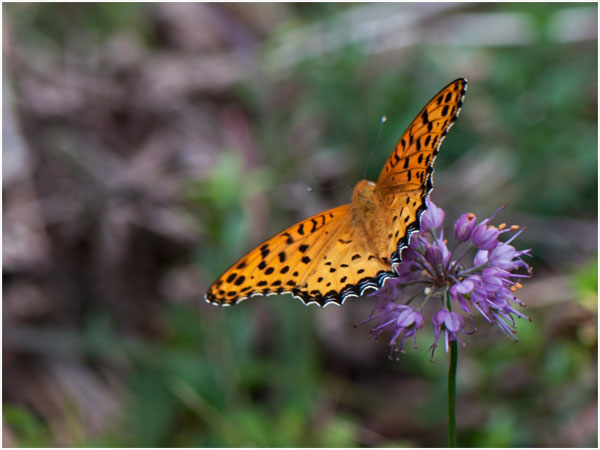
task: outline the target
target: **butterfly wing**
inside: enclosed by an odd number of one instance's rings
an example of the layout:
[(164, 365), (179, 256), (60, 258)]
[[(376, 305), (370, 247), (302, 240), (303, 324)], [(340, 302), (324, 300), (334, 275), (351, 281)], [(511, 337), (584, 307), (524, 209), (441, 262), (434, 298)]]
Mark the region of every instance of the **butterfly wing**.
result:
[(420, 229), (420, 217), (426, 209), (426, 200), (433, 187), (432, 178), (433, 164), (446, 134), (458, 117), (467, 87), (467, 79), (459, 78), (448, 85), (432, 98), (411, 123), (400, 139), (381, 172), (377, 184), (376, 190), (384, 207), (384, 214), (390, 235), (394, 237), (390, 242), (390, 254), (392, 254), (392, 266), (399, 263), (401, 249), (408, 245), (410, 235)]
[(343, 205), (306, 219), (276, 235), (250, 252), (233, 265), (213, 283), (206, 295), (206, 300), (213, 304), (226, 306), (237, 303), (251, 296), (290, 293), (305, 303), (316, 303), (322, 306), (331, 303), (342, 304), (348, 297), (362, 295), (367, 289), (380, 287), (386, 278), (394, 275), (389, 271), (390, 266), (362, 247), (351, 222), (350, 205)]

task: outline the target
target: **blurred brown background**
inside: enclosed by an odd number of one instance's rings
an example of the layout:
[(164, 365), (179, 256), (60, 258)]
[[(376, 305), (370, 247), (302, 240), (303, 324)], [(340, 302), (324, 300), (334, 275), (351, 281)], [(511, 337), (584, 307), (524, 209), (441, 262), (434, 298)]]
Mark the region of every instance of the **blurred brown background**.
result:
[(386, 343), (372, 344), (367, 328), (352, 326), (368, 316), (374, 299), (353, 299), (341, 308), (307, 308), (290, 297), (255, 298), (234, 308), (220, 309), (203, 303), (204, 290), (231, 262), (265, 238), (308, 215), (347, 202), (375, 144), (380, 116), (388, 116), (366, 176), (374, 180), (401, 132), (431, 96), (459, 75), (470, 80), (462, 115), (450, 133), (436, 164), (434, 200), (447, 211), (447, 224), (469, 210), (482, 217), (507, 204), (499, 220), (528, 227), (515, 246), (532, 249), (534, 273), (520, 295), (533, 322), (518, 321), (520, 343), (514, 343), (483, 323), (460, 352), (458, 395), (459, 444), (466, 446), (597, 446), (597, 5), (593, 4), (104, 4), (3, 4), (3, 443), (13, 446), (445, 446), (445, 353), (429, 363), (427, 330), (399, 361), (388, 361)]

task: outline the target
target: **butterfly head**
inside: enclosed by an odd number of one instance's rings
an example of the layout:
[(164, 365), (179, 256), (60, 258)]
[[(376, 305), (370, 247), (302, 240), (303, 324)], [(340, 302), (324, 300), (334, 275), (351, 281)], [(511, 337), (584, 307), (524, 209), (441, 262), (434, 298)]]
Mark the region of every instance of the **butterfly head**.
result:
[(375, 191), (376, 183), (368, 180), (362, 180), (357, 183), (354, 189), (352, 199), (352, 204), (359, 207), (368, 209), (368, 205), (373, 204), (374, 206)]

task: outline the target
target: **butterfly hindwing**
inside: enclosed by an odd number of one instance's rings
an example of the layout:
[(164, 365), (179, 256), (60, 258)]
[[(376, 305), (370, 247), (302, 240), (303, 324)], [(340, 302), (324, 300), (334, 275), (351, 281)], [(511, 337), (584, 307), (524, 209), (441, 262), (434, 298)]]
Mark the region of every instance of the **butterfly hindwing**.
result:
[(315, 261), (304, 281), (303, 285), (312, 300), (322, 306), (331, 303), (342, 304), (347, 298), (363, 295), (367, 290), (380, 288), (386, 279), (394, 276), (387, 258), (381, 259), (365, 242), (365, 231), (352, 222), (351, 212), (340, 220), (334, 235), (329, 241), (319, 252), (314, 254)]

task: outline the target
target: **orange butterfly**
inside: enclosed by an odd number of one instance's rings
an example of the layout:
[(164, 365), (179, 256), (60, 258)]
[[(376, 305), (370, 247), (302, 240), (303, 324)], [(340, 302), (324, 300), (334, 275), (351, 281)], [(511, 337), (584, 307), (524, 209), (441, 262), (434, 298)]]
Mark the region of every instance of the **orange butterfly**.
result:
[(421, 216), (426, 209), (426, 199), (433, 187), (432, 180), (433, 164), (445, 135), (459, 115), (468, 82), (461, 77), (442, 89), (420, 112), (405, 131), (383, 169), (376, 183), (362, 179), (353, 190), (352, 203), (334, 208), (304, 220), (281, 232), (254, 249), (232, 266), (211, 285), (205, 299), (212, 304), (227, 306), (237, 303), (251, 296), (290, 293), (307, 304), (314, 303), (323, 306), (331, 303), (342, 304), (347, 298), (363, 295), (367, 290), (380, 288), (387, 279), (395, 277), (395, 268), (400, 262), (402, 249), (408, 245), (410, 235), (419, 229)]

